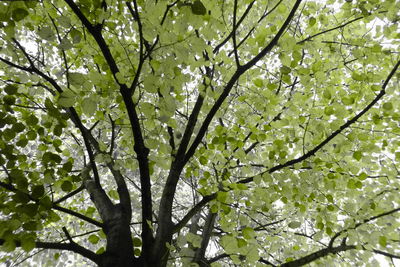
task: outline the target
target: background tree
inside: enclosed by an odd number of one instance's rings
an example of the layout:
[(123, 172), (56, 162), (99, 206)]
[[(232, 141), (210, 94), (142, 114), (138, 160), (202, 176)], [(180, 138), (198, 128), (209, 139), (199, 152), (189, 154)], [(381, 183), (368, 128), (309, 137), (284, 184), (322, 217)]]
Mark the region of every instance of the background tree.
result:
[[(13, 260), (22, 251), (58, 250), (53, 261), (68, 260), (72, 252), (83, 256), (74, 264), (90, 262), (102, 266), (258, 266), (270, 265), (299, 266), (309, 263), (338, 264), (374, 263), (376, 253), (391, 259), (399, 258), (399, 173), (397, 167), (400, 161), (398, 81), (399, 45), (398, 13), (400, 2), (395, 0), (337, 1), (199, 0), (187, 1), (48, 0), (42, 1), (1, 1), (0, 15), (1, 107), (0, 118), (1, 210), (0, 235), (4, 260)], [(45, 263), (50, 255), (42, 252), (32, 259)]]

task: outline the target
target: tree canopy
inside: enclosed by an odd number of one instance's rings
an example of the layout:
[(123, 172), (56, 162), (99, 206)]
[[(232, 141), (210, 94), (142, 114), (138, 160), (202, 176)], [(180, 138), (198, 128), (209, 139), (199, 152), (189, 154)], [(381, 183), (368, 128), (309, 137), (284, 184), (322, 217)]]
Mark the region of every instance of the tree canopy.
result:
[(0, 240), (3, 262), (53, 262), (66, 262), (77, 254), (73, 266), (97, 265), (102, 267), (143, 266), (301, 266), (307, 264), (339, 265), (376, 264), (378, 254), (389, 260), (400, 259), (399, 216), (400, 111), (399, 90), (400, 0), (301, 1), (279, 0), (152, 0), (41, 0), (36, 1), (0, 1), (0, 7), (0, 189)]

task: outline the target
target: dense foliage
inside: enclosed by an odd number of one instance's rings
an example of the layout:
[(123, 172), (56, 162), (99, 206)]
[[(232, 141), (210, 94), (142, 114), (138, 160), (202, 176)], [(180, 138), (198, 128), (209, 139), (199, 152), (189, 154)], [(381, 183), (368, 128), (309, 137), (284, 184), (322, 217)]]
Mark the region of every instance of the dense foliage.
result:
[(28, 264), (38, 262), (43, 266), (71, 260), (73, 266), (96, 264), (100, 266), (299, 266), (309, 263), (327, 265), (376, 264), (377, 256), (390, 260), (400, 258), (399, 218), (400, 108), (398, 83), (400, 2), (396, 0), (297, 1), (283, 0), (131, 0), (42, 0), (38, 1), (0, 1), (0, 166), (0, 239), (3, 261)]

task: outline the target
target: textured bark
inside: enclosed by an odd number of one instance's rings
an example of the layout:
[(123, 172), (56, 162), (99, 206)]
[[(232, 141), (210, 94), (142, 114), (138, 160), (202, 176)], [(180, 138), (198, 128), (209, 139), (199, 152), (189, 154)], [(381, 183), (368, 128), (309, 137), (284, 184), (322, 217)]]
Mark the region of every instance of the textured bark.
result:
[(133, 246), (129, 222), (126, 215), (120, 207), (119, 204), (115, 208), (118, 210), (114, 214), (113, 218), (105, 223), (104, 231), (106, 235), (107, 241), (106, 251), (103, 255), (101, 263), (99, 266), (104, 267), (118, 267), (139, 266), (133, 255)]

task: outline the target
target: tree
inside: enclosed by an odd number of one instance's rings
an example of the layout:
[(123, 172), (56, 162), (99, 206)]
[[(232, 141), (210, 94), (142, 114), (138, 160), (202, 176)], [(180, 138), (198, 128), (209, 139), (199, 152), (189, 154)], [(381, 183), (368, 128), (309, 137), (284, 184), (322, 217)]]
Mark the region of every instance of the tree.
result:
[(390, 259), (399, 259), (399, 172), (397, 168), (400, 161), (398, 81), (399, 52), (398, 13), (400, 2), (395, 0), (311, 1), (254, 0), (236, 1), (195, 0), (181, 1), (54, 0), (50, 1), (1, 1), (1, 63), (0, 161), (2, 172), (0, 184), (1, 212), (0, 242), (4, 260), (14, 259), (17, 253), (40, 249), (67, 252), (54, 254), (60, 260), (72, 252), (99, 266), (246, 266), (301, 266), (309, 263), (338, 264), (374, 263), (377, 254)]

